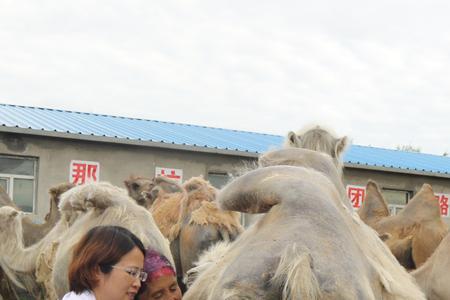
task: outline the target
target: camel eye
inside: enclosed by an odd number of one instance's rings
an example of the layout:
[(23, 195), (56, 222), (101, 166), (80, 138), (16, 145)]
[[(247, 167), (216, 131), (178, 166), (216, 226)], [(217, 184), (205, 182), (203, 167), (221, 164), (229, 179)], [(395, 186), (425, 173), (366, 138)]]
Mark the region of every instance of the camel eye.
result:
[(133, 183), (132, 185), (132, 189), (137, 190), (140, 188), (140, 185), (136, 183)]
[(186, 186), (186, 189), (188, 192), (198, 189), (198, 186), (194, 184)]

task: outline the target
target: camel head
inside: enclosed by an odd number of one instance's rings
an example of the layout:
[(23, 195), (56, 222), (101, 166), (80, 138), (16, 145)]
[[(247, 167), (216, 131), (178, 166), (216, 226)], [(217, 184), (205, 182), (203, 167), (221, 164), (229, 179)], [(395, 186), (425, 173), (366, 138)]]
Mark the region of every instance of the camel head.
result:
[(191, 212), (200, 207), (202, 202), (205, 201), (210, 202), (215, 201), (217, 194), (217, 189), (215, 188), (207, 181), (200, 176), (196, 177), (193, 177), (184, 183), (183, 186), (187, 193), (187, 203), (185, 203), (185, 213)]
[(158, 176), (153, 178), (151, 182), (150, 188), (149, 190), (145, 190), (141, 192), (141, 196), (145, 199), (145, 204), (147, 207), (151, 207), (157, 198), (165, 197), (163, 196), (174, 193), (179, 193), (183, 192), (182, 186), (178, 184), (178, 182), (164, 176)]
[(124, 183), (128, 191), (129, 196), (135, 200), (139, 205), (143, 206), (147, 206), (147, 201), (143, 194), (146, 192), (150, 192), (153, 188), (155, 185), (152, 179), (143, 177), (131, 176), (129, 178), (124, 181)]
[(54, 201), (57, 206), (59, 203), (60, 198), (61, 194), (62, 194), (75, 186), (74, 184), (69, 182), (65, 182), (57, 185), (49, 189), (49, 193), (51, 197), (52, 201)]
[(64, 183), (62, 183), (55, 186), (49, 189), (50, 199), (50, 211), (45, 217), (45, 221), (49, 221), (51, 217), (53, 211), (58, 214), (58, 207), (60, 200), (60, 196), (65, 192), (76, 186), (72, 183), (68, 182)]
[(6, 241), (11, 237), (16, 235), (15, 232), (22, 232), (21, 218), (22, 212), (19, 211), (9, 206), (0, 207), (0, 236), (3, 236), (2, 241)]
[(311, 128), (305, 128), (297, 132), (297, 133), (290, 131), (287, 136), (285, 142), (285, 147), (305, 148), (316, 151), (325, 153), (331, 156), (335, 162), (337, 166), (341, 167), (342, 163), (342, 157), (345, 150), (349, 143), (348, 139), (346, 136), (339, 138), (335, 137), (334, 134), (330, 133), (331, 130), (327, 130), (319, 126), (315, 126)]

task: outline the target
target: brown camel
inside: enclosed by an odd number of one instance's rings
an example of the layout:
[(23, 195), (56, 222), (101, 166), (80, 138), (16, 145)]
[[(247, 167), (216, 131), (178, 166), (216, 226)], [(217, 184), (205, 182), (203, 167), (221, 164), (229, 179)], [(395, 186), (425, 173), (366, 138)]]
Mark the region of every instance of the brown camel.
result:
[(201, 253), (212, 245), (220, 241), (234, 241), (239, 234), (243, 231), (240, 221), (240, 214), (236, 212), (220, 210), (215, 201), (217, 190), (207, 181), (200, 177), (193, 177), (184, 183), (183, 186), (187, 193), (187, 199), (182, 203), (181, 212), (178, 225), (174, 227), (171, 239), (174, 244), (179, 243), (179, 248), (181, 271), (184, 276), (198, 258)]
[(429, 259), (418, 269), (412, 272), (412, 275), (425, 293), (428, 300), (445, 300), (450, 299), (450, 272), (449, 274), (450, 266), (450, 234), (447, 234)]
[(62, 183), (52, 188), (49, 190), (50, 198), (50, 208), (49, 212), (45, 217), (45, 222), (41, 224), (36, 224), (32, 221), (30, 217), (26, 216), (22, 218), (23, 236), (25, 246), (31, 245), (35, 243), (45, 236), (53, 227), (59, 220), (60, 214), (58, 208), (58, 204), (60, 199), (60, 195), (75, 186), (74, 184), (70, 183)]
[(287, 166), (268, 166), (250, 172), (232, 181), (220, 191), (217, 201), (223, 209), (252, 213), (266, 213), (259, 221), (245, 231), (225, 250), (220, 250), (220, 255), (201, 272), (183, 298), (187, 300), (232, 299), (408, 299), (425, 299), (411, 277), (399, 264), (374, 231), (364, 224), (354, 212), (348, 208), (344, 194), (334, 183), (340, 181), (338, 172), (331, 157), (310, 150), (308, 155), (321, 155), (316, 161), (322, 171), (312, 167)]
[(376, 230), (402, 265), (408, 269), (414, 269), (420, 267), (432, 254), (448, 231), (448, 227), (442, 219), (440, 212), (439, 203), (434, 194), (430, 185), (424, 184), (418, 193), (414, 196), (400, 213), (394, 216), (390, 216), (387, 204), (376, 182), (368, 181), (366, 188), (366, 198), (361, 208), (358, 213), (363, 221)]
[(240, 221), (240, 213), (221, 211), (214, 202), (217, 190), (201, 177), (194, 177), (187, 181), (181, 186), (175, 181), (163, 176), (159, 176), (152, 179), (140, 177), (131, 177), (125, 182), (130, 195), (139, 203), (137, 194), (141, 194), (145, 198), (139, 202), (147, 204), (162, 234), (170, 240), (172, 254), (174, 258), (180, 285), (184, 290), (183, 275), (190, 269), (200, 253), (216, 242), (224, 240), (230, 241), (235, 239), (238, 234), (243, 231)]
[(142, 192), (145, 198), (150, 207), (149, 209), (153, 216), (158, 227), (166, 238), (168, 238), (172, 243), (173, 237), (173, 228), (179, 221), (182, 203), (184, 202), (187, 197), (187, 193), (180, 184), (173, 180), (163, 176), (159, 176), (152, 179), (152, 189), (147, 192)]
[(151, 191), (154, 185), (153, 184), (152, 179), (144, 177), (136, 176), (131, 176), (127, 179), (123, 181), (127, 189), (129, 196), (135, 200), (139, 205), (146, 207), (150, 207), (150, 206), (146, 201), (145, 197), (143, 196), (143, 192), (147, 192)]

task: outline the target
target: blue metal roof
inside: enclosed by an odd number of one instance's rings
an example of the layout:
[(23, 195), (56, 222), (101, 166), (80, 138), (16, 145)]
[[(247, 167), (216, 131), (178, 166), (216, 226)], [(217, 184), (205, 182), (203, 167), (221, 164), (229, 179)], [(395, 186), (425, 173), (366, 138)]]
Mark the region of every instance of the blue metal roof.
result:
[[(193, 125), (95, 114), (4, 104), (0, 104), (0, 124), (4, 129), (14, 128), (97, 137), (106, 137), (119, 140), (143, 141), (222, 150), (227, 151), (235, 151), (259, 154), (271, 149), (278, 148), (283, 142), (284, 137), (282, 136)], [(347, 151), (343, 160), (349, 166), (373, 167), (403, 170), (407, 173), (433, 173), (437, 175), (450, 175), (450, 157), (378, 148), (356, 145), (352, 145)]]

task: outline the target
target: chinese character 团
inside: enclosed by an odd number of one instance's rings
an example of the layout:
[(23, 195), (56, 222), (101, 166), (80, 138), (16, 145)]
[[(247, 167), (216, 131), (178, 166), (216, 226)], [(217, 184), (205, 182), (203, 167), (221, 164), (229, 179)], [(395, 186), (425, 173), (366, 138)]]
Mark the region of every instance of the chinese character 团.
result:
[(347, 195), (351, 202), (354, 208), (360, 208), (364, 200), (365, 194), (365, 189), (364, 187), (348, 186), (347, 189)]

